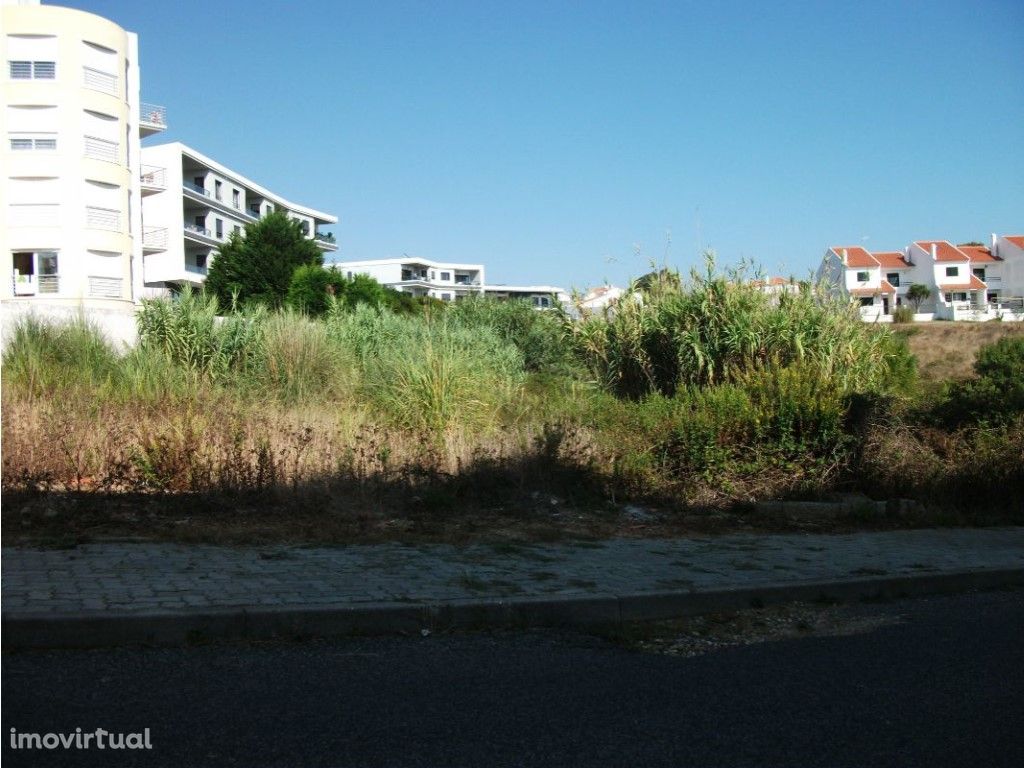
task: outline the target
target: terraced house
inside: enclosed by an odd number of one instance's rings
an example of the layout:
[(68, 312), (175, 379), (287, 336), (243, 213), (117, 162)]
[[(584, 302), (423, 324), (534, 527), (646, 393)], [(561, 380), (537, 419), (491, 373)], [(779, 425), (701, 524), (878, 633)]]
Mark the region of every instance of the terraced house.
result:
[(874, 322), (891, 321), (895, 307), (911, 304), (907, 295), (912, 284), (921, 284), (928, 288), (930, 296), (920, 305), (916, 320), (935, 319), (977, 321), (997, 319), (1012, 321), (1024, 319), (1024, 236), (999, 236), (992, 234), (990, 246), (972, 244), (956, 245), (944, 240), (917, 240), (902, 251), (870, 252), (860, 246), (837, 246), (828, 248), (816, 277), (838, 293), (848, 296), (859, 304), (862, 319)]

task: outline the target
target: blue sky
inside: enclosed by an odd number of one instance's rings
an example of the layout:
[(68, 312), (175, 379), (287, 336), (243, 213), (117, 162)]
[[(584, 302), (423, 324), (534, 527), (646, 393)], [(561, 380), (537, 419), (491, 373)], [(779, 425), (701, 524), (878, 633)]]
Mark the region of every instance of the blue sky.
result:
[(295, 201), (338, 214), (339, 258), (380, 258), (408, 253), (434, 259), (486, 263), (489, 281), (585, 286), (640, 275), (652, 259), (688, 270), (710, 246), (724, 263), (751, 258), (772, 273), (806, 275), (829, 244), (857, 244), (876, 250), (901, 248), (913, 239), (987, 240), (991, 232), (1024, 234), (1024, 4), (1018, 0), (897, 2), (404, 2), (137, 2), (63, 2), (107, 17), (139, 34), (144, 100), (168, 106), (169, 129), (158, 140), (181, 140)]

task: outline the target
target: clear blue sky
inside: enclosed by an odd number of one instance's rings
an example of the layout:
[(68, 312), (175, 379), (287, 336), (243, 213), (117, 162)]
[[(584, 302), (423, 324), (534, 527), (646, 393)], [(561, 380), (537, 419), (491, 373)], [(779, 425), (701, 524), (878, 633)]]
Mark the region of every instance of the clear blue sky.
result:
[(914, 239), (985, 240), (991, 232), (1024, 234), (1024, 4), (1018, 0), (892, 2), (469, 2), (154, 2), (95, 0), (65, 3), (105, 16), (139, 34), (144, 100), (167, 105), (170, 129), (156, 140), (182, 140), (283, 195), (338, 216), (339, 258), (381, 258), (405, 253), (441, 260), (485, 262), (491, 282), (551, 283), (578, 287), (640, 275), (651, 258), (688, 269), (703, 246), (715, 248), (723, 262), (754, 258), (771, 273), (806, 275), (829, 244), (863, 244), (870, 249), (899, 249)]

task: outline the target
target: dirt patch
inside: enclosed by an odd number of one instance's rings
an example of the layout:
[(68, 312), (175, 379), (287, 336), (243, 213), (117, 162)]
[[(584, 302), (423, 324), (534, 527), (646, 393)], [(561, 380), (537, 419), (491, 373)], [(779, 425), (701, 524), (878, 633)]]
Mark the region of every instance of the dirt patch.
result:
[(639, 623), (599, 633), (615, 642), (641, 652), (690, 657), (733, 647), (797, 638), (847, 635), (869, 632), (880, 627), (901, 622), (903, 617), (896, 613), (874, 611), (869, 614), (857, 610), (857, 606), (828, 606), (804, 603), (791, 604), (660, 622)]
[(989, 322), (985, 323), (957, 322), (933, 322), (892, 326), (895, 332), (907, 336), (909, 348), (917, 359), (922, 380), (929, 382), (938, 382), (951, 379), (962, 379), (971, 376), (977, 352), (982, 346), (993, 343), (1003, 337), (1024, 334), (1024, 323)]

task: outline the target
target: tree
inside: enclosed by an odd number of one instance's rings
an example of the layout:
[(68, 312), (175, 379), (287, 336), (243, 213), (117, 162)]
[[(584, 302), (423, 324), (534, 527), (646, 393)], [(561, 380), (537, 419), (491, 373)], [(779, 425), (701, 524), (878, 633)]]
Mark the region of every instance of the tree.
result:
[(334, 266), (327, 269), (314, 264), (297, 266), (292, 276), (285, 303), (288, 307), (315, 317), (323, 314), (327, 311), (330, 296), (341, 296), (344, 292), (347, 281)]
[(291, 219), (284, 211), (276, 211), (246, 226), (244, 238), (235, 231), (219, 250), (209, 269), (204, 289), (215, 295), (222, 306), (230, 306), (235, 295), (241, 304), (261, 304), (273, 307), (280, 307), (287, 297), (293, 274), (298, 267), (306, 265), (322, 266), (323, 260), (322, 253), (314, 241), (306, 237), (301, 222)]
[(907, 293), (907, 298), (910, 303), (914, 305), (915, 312), (919, 312), (921, 304), (931, 296), (931, 290), (924, 284), (913, 283), (909, 287)]

